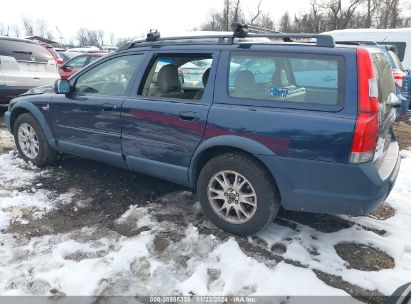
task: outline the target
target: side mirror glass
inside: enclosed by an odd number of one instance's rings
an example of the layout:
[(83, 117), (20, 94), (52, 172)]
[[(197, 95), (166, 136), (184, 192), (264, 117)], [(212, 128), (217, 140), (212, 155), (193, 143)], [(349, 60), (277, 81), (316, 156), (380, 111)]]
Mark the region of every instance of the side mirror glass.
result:
[(71, 88), (70, 87), (70, 83), (68, 80), (64, 79), (58, 79), (60, 80), (56, 80), (54, 84), (54, 89), (56, 94), (66, 94), (70, 93)]

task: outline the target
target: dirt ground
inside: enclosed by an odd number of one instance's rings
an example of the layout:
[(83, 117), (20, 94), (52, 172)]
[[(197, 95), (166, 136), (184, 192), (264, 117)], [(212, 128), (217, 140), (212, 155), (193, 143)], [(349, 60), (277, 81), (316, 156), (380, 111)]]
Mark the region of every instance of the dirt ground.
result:
[(411, 122), (409, 121), (407, 122), (401, 122), (395, 123), (394, 128), (394, 132), (398, 141), (400, 148), (401, 149), (405, 149), (409, 147), (411, 147)]

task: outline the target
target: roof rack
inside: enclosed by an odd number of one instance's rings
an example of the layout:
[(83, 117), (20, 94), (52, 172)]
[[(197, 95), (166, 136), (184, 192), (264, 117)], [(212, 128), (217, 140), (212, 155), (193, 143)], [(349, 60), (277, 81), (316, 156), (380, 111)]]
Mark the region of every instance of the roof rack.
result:
[[(217, 39), (219, 44), (234, 44), (236, 39), (253, 38), (266, 38), (281, 39), (285, 42), (293, 42), (293, 39), (316, 39), (316, 46), (321, 47), (335, 47), (334, 38), (330, 35), (315, 34), (283, 33), (255, 26), (238, 23), (233, 23), (232, 26), (233, 30), (232, 34), (223, 33), (219, 34), (185, 36), (165, 37), (161, 37), (159, 32), (152, 28), (147, 35), (146, 39), (135, 40), (126, 44), (118, 50), (127, 49), (138, 46), (159, 45), (163, 42), (169, 41), (170, 42), (175, 41), (177, 45), (179, 40), (181, 44), (193, 44), (197, 42), (204, 43), (205, 40), (213, 39)], [(257, 33), (250, 33), (249, 30), (257, 31)]]

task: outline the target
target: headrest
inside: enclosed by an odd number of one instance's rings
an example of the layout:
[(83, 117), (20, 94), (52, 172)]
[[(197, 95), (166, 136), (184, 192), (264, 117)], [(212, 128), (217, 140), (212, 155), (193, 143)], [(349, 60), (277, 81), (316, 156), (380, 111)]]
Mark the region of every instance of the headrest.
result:
[(288, 79), (286, 71), (283, 69), (279, 70), (278, 70), (273, 74), (272, 81), (273, 84), (279, 87), (285, 87), (290, 86), (290, 83)]
[(210, 68), (209, 68), (203, 73), (202, 80), (203, 86), (206, 87), (209, 77), (210, 72)]
[(245, 70), (238, 72), (235, 81), (235, 88), (238, 89), (243, 90), (250, 86), (255, 85), (255, 77), (253, 73), (249, 71)]
[(181, 85), (178, 74), (178, 69), (176, 65), (172, 64), (168, 64), (168, 65), (163, 66), (158, 73), (157, 78), (157, 83), (162, 93), (173, 92), (182, 90), (181, 89)]

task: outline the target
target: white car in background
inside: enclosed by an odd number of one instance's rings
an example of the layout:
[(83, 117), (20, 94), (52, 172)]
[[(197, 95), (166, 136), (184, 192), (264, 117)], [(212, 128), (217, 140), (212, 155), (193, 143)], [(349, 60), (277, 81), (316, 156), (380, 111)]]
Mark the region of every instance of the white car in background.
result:
[(333, 36), (335, 41), (368, 41), (375, 42), (381, 45), (391, 45), (395, 46), (398, 52), (398, 56), (402, 64), (406, 70), (411, 69), (411, 28), (401, 28), (397, 29), (350, 29), (338, 30), (327, 32), (321, 34), (328, 34)]
[(29, 40), (5, 37), (0, 37), (0, 103), (8, 103), (11, 99), (20, 94), (25, 92), (30, 89), (35, 87), (53, 84), (55, 80), (60, 78), (57, 67), (56, 61), (47, 49), (38, 43)]

